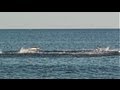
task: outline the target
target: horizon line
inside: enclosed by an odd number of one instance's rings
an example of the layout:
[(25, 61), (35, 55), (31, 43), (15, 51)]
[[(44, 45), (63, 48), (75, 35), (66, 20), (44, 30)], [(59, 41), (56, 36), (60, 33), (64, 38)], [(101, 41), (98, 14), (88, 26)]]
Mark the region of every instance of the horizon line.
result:
[(76, 27), (70, 28), (65, 27), (67, 28), (63, 27), (64, 28), (49, 28), (51, 27), (45, 28), (38, 28), (32, 27), (34, 28), (0, 28), (1, 29), (120, 29), (120, 27), (111, 27), (113, 28), (109, 27), (100, 27), (102, 28), (98, 27), (94, 27), (82, 28), (76, 28), (78, 27), (74, 28)]

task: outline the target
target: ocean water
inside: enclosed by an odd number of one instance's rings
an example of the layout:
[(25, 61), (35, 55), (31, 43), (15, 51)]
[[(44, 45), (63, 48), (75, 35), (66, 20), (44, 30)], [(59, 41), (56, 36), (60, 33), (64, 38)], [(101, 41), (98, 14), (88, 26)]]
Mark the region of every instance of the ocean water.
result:
[[(120, 56), (112, 56), (92, 57), (56, 57), (52, 56), (54, 57), (0, 57), (0, 79), (120, 79)], [(40, 29), (36, 30), (23, 30), (25, 29), (17, 30), (2, 30), (1, 28), (0, 33), (0, 49), (1, 51), (12, 50), (18, 50), (22, 47), (34, 47), (32, 46), (38, 47), (44, 50), (70, 50), (89, 49), (93, 49), (99, 46), (100, 47), (106, 47), (108, 46), (113, 49), (119, 48), (120, 44), (120, 36), (119, 38), (120, 33), (119, 29), (74, 29), (67, 29), (63, 30), (57, 29), (51, 30), (53, 29), (45, 30)]]

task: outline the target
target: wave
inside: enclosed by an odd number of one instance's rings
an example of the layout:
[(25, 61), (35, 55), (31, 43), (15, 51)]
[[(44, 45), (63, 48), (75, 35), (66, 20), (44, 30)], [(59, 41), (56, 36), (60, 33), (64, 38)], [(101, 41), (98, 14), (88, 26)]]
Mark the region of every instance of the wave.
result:
[(21, 57), (25, 56), (32, 57), (30, 56), (41, 57), (64, 57), (62, 56), (69, 57), (69, 56), (72, 57), (70, 56), (75, 57), (94, 57), (107, 56), (111, 56), (120, 55), (120, 52), (116, 51), (112, 51), (102, 52), (88, 51), (43, 51), (35, 53), (20, 53), (17, 51), (4, 51), (6, 52), (1, 52), (0, 55), (1, 58), (2, 56), (5, 57)]

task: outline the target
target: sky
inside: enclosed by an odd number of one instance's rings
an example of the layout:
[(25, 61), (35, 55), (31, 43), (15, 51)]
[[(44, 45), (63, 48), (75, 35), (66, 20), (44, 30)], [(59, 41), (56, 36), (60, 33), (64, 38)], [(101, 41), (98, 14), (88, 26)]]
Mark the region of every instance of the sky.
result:
[(44, 29), (58, 28), (62, 29), (67, 28), (99, 28), (118, 28), (120, 23), (120, 16), (119, 12), (0, 12), (0, 29), (24, 29), (22, 28), (31, 29)]

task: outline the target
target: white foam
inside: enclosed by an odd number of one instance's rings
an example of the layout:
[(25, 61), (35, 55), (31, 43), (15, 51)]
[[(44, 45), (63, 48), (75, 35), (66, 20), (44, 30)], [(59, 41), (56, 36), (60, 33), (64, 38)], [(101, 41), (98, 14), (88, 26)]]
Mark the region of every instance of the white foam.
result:
[(0, 54), (2, 54), (2, 51), (0, 49)]
[(26, 48), (28, 49), (21, 48), (19, 52), (20, 53), (37, 53), (41, 50), (38, 48)]

